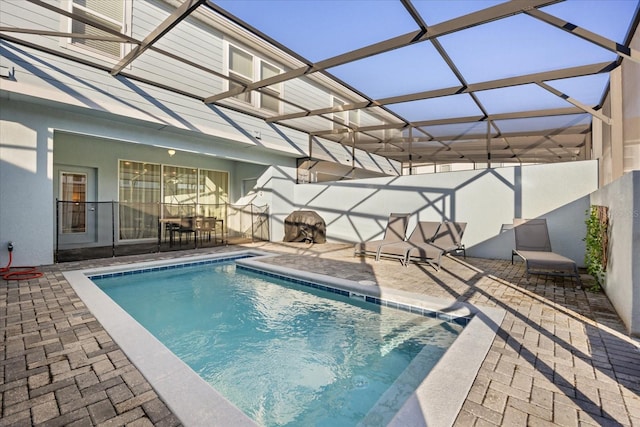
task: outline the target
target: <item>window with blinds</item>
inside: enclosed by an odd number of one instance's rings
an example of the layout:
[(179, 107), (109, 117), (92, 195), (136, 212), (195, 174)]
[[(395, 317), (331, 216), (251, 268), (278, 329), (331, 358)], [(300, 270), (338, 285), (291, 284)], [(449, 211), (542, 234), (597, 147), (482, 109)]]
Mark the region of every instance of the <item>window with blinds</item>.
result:
[[(333, 112), (333, 130), (343, 129), (347, 124), (347, 114), (343, 110), (339, 112)], [(333, 97), (333, 108), (341, 108), (346, 103), (340, 99)]]
[[(235, 79), (229, 81), (229, 89), (233, 89), (237, 87), (241, 87), (243, 83), (247, 84), (253, 82), (253, 56), (235, 47), (231, 46), (229, 48), (229, 75)], [(251, 103), (251, 92), (243, 92), (234, 97), (244, 102)], [(237, 83), (238, 80), (242, 83)]]
[[(261, 80), (272, 77), (281, 73), (280, 69), (249, 53), (233, 45), (229, 45), (228, 54), (228, 68), (229, 76), (233, 78), (229, 82), (229, 90), (241, 87), (257, 80)], [(281, 110), (281, 103), (280, 99), (282, 90), (282, 84), (274, 84), (254, 93), (250, 91), (238, 94), (233, 97), (252, 105), (257, 108), (267, 110), (279, 114)]]
[[(73, 13), (89, 20), (94, 21), (102, 25), (119, 33), (125, 33), (127, 21), (127, 16), (125, 8), (127, 0), (72, 0), (71, 7)], [(71, 19), (71, 32), (75, 34), (81, 34), (90, 38), (71, 37), (71, 44), (102, 55), (106, 55), (116, 58), (120, 58), (123, 54), (123, 43), (105, 40), (113, 37), (113, 35), (77, 19)]]
[[(281, 84), (276, 84), (264, 88), (260, 94), (260, 107), (276, 113), (280, 113), (280, 102), (278, 98), (280, 95), (280, 90)], [(281, 72), (279, 69), (262, 61), (260, 62), (261, 74), (261, 79), (266, 79), (277, 75)]]

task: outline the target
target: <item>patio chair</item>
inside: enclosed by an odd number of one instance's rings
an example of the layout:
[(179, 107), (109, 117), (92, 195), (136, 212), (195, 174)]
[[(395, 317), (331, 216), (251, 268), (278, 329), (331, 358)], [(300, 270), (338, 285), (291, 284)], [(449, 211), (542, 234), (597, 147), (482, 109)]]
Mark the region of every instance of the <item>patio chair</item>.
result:
[(216, 225), (217, 219), (216, 217), (199, 217), (197, 221), (197, 226), (198, 236), (202, 244), (206, 235), (206, 237), (208, 242), (211, 242), (211, 237), (213, 234), (213, 242), (215, 246), (217, 239), (217, 229)]
[(405, 241), (408, 222), (410, 214), (399, 213), (391, 213), (388, 220), (383, 239), (357, 243), (354, 248), (354, 257), (358, 255), (375, 255), (377, 260), (380, 245)]
[(577, 289), (581, 289), (582, 283), (576, 264), (573, 260), (553, 252), (551, 246), (546, 219), (514, 219), (515, 249), (513, 249), (511, 259), (513, 264), (514, 260), (514, 256), (518, 256), (524, 260), (526, 269), (527, 279), (528, 281), (531, 274), (542, 274), (575, 277), (577, 281)]
[(376, 259), (377, 260), (381, 257), (399, 259), (402, 264), (406, 266), (408, 253), (412, 251), (416, 251), (416, 256), (422, 256), (420, 257), (433, 265), (431, 260), (435, 259), (439, 259), (442, 253), (441, 249), (430, 244), (437, 235), (438, 230), (441, 226), (441, 222), (425, 221), (420, 221), (416, 226), (407, 240), (402, 242), (390, 243), (384, 244), (379, 247)]
[(429, 244), (431, 247), (411, 249), (407, 253), (406, 264), (410, 261), (424, 261), (430, 263), (438, 272), (440, 268), (442, 256), (448, 253), (462, 251), (464, 259), (466, 256), (466, 250), (462, 240), (463, 235), (467, 225), (467, 222), (453, 222), (445, 221), (439, 228), (433, 239)]

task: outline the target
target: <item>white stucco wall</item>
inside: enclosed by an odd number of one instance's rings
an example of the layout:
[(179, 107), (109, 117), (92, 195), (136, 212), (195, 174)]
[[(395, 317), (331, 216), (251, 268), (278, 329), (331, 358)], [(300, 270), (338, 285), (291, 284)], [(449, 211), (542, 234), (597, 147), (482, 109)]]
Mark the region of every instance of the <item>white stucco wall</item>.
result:
[[(597, 161), (579, 162), (433, 174), (371, 179), (321, 184), (298, 185), (294, 187), (296, 208), (315, 210), (326, 220), (328, 240), (336, 242), (358, 242), (382, 237), (389, 213), (407, 212), (413, 214), (408, 227), (410, 232), (418, 220), (459, 221), (468, 223), (463, 240), (471, 256), (508, 259), (515, 242), (512, 231), (500, 233), (503, 224), (511, 224), (514, 217), (532, 218), (547, 217), (553, 250), (573, 259), (581, 266), (584, 257), (585, 213), (588, 207), (588, 194), (597, 189)], [(277, 212), (274, 208), (273, 215), (281, 215), (280, 222), (290, 211)], [(274, 229), (273, 240), (283, 239)]]
[(7, 103), (3, 102), (0, 112), (0, 264), (3, 268), (8, 262), (7, 245), (9, 241), (16, 242), (13, 254), (13, 265), (38, 265), (52, 262), (53, 236), (51, 232), (54, 214), (51, 201), (52, 163), (52, 139), (46, 121), (35, 119), (27, 109), (12, 109)]
[(630, 332), (635, 335), (640, 335), (640, 171), (636, 170), (625, 174), (619, 179), (593, 193), (590, 198), (591, 204), (609, 207), (609, 234), (608, 263), (604, 287), (606, 294)]

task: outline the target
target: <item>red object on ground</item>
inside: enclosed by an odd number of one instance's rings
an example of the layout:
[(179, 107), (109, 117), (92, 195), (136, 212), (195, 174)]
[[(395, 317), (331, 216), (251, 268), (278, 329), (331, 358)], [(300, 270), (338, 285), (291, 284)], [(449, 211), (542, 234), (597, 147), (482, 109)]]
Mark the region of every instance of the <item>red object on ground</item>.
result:
[(26, 280), (38, 278), (43, 276), (43, 273), (36, 271), (36, 267), (26, 266), (12, 267), (15, 269), (19, 269), (19, 271), (10, 271), (12, 268), (11, 266), (12, 262), (12, 251), (9, 251), (9, 261), (6, 267), (0, 269), (0, 276), (5, 280)]

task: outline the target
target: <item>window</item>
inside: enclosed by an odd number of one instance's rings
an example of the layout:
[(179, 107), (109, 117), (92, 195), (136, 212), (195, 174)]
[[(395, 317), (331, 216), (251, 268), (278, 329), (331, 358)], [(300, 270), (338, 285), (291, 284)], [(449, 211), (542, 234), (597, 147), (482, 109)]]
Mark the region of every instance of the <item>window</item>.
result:
[[(253, 56), (230, 45), (229, 52), (229, 75), (247, 84), (253, 82)], [(248, 103), (251, 103), (251, 92), (245, 92), (235, 96), (236, 98)], [(241, 87), (242, 85), (231, 80), (229, 82), (229, 89), (233, 89), (237, 87)]]
[[(262, 92), (260, 92), (260, 107), (279, 114), (280, 108), (280, 102), (278, 98), (280, 95), (280, 83), (263, 88)], [(280, 70), (271, 65), (261, 61), (260, 65), (261, 69), (261, 79), (269, 78), (279, 74)]]
[(197, 169), (171, 166), (163, 166), (163, 202), (170, 204), (196, 204), (198, 196), (197, 181)]
[(72, 173), (62, 172), (61, 177), (61, 194), (62, 200), (69, 203), (62, 203), (61, 221), (62, 225), (61, 229), (63, 234), (72, 233), (86, 233), (86, 206), (87, 180), (87, 175), (83, 173)]
[[(277, 75), (281, 73), (280, 69), (253, 55), (235, 46), (229, 45), (228, 68), (229, 76), (235, 79), (229, 81), (229, 89), (233, 89), (253, 82), (257, 80), (263, 80)], [(281, 112), (281, 103), (280, 99), (282, 90), (282, 84), (275, 84), (254, 92), (252, 91), (242, 93), (234, 96), (235, 98), (252, 105), (257, 108), (263, 109), (278, 114)]]
[[(127, 34), (131, 17), (131, 5), (130, 0), (71, 0), (70, 5), (71, 12), (98, 22), (103, 25), (120, 33)], [(94, 40), (82, 38), (70, 38), (70, 45), (102, 56), (107, 56), (115, 58), (120, 58), (125, 54), (124, 49), (125, 43), (100, 40)], [(99, 37), (114, 37), (110, 34), (78, 20), (71, 19), (69, 31), (73, 33)]]
[(229, 201), (228, 192), (228, 173), (219, 171), (207, 170), (200, 170), (199, 175), (199, 180), (198, 201), (200, 208), (200, 214), (206, 217), (214, 217), (223, 218), (224, 210)]
[[(335, 130), (344, 128), (347, 124), (347, 117), (346, 112), (333, 112), (333, 129)], [(346, 103), (340, 99), (333, 97), (333, 107), (336, 108), (342, 107)]]
[[(338, 111), (333, 113), (333, 130), (343, 129), (347, 127), (354, 129), (359, 128), (359, 110), (352, 109), (347, 111)], [(333, 97), (333, 108), (341, 108), (347, 103), (339, 98)]]
[[(158, 217), (199, 215), (223, 217), (224, 211), (228, 202), (228, 173), (224, 172), (186, 167), (163, 165), (121, 160), (119, 171), (119, 216), (120, 240), (157, 237)], [(161, 201), (163, 210), (157, 210)]]

